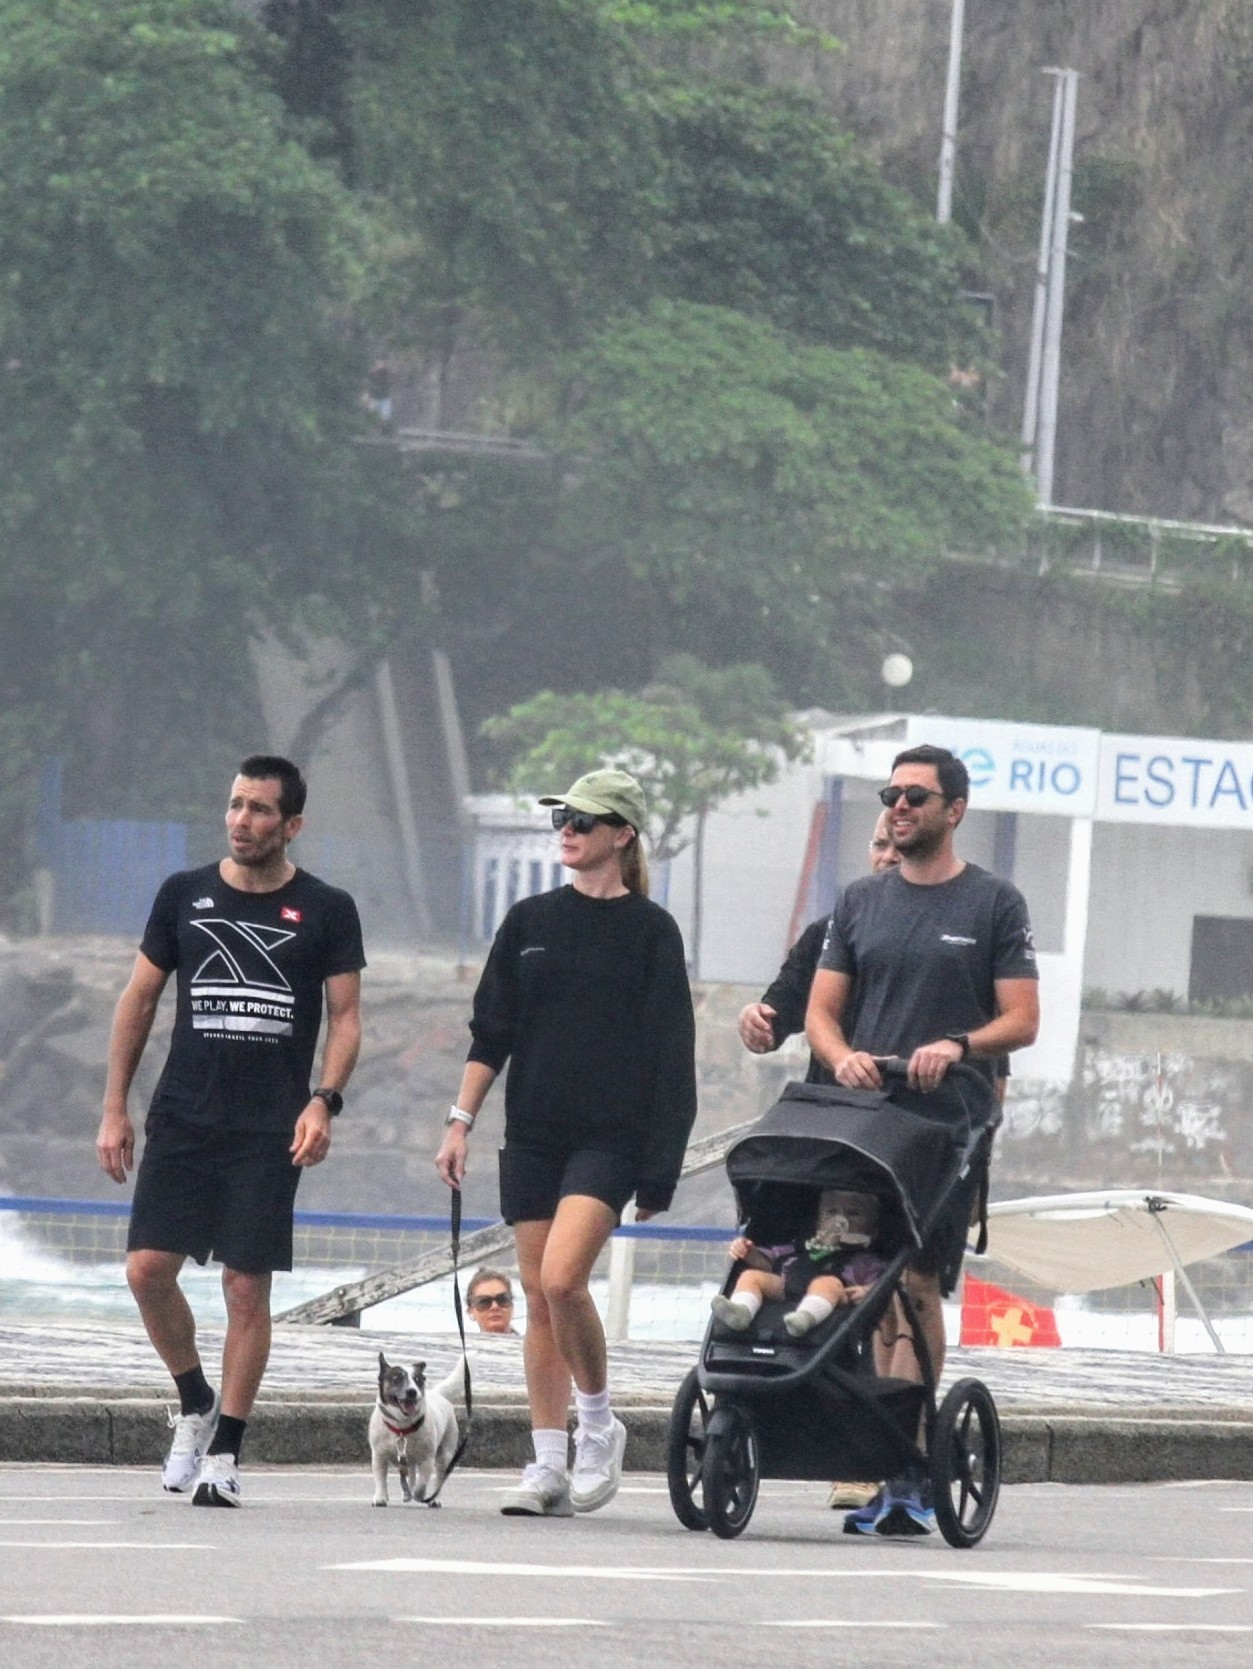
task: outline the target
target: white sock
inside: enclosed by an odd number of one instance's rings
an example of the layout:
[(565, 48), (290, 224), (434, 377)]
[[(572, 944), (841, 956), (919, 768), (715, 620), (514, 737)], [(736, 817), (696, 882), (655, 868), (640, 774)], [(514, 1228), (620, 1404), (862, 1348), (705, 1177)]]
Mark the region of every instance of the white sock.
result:
[(568, 1469), (568, 1435), (565, 1429), (533, 1429), (532, 1439), (536, 1462), (546, 1469), (563, 1475)]
[(730, 1301), (739, 1307), (748, 1310), (750, 1317), (755, 1317), (761, 1308), (763, 1300), (759, 1293), (751, 1289), (736, 1289), (731, 1295)]
[(819, 1325), (832, 1314), (835, 1306), (826, 1298), (812, 1294), (807, 1294), (796, 1307), (800, 1311), (806, 1312), (813, 1316), (815, 1325)]
[(586, 1393), (575, 1389), (575, 1402), (579, 1427), (585, 1431), (606, 1430), (611, 1426), (613, 1418), (610, 1405), (610, 1398), (608, 1387), (598, 1393)]

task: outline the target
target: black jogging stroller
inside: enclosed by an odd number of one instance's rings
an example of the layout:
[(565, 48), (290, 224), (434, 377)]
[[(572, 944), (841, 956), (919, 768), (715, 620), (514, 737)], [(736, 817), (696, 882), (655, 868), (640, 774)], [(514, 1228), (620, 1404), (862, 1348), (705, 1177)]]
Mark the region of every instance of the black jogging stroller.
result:
[[(957, 1382), (937, 1406), (936, 1375), (903, 1274), (922, 1249), (938, 1259), (945, 1292), (955, 1283), (973, 1205), (986, 1206), (987, 1159), (1000, 1111), (987, 1080), (976, 1068), (954, 1065), (939, 1088), (925, 1095), (907, 1087), (904, 1061), (880, 1062), (885, 1088), (877, 1092), (790, 1082), (779, 1101), (728, 1152), (726, 1163), (744, 1235), (758, 1246), (803, 1239), (812, 1229), (823, 1189), (855, 1190), (876, 1197), (880, 1227), (876, 1244), (887, 1266), (859, 1302), (839, 1308), (801, 1340), (792, 1338), (781, 1323), (789, 1300), (766, 1301), (748, 1331), (732, 1332), (711, 1316), (697, 1365), (686, 1376), (675, 1399), (669, 1427), (667, 1466), (671, 1503), (682, 1525), (732, 1539), (745, 1529), (755, 1508), (760, 1478), (879, 1481), (912, 1469), (930, 1478), (937, 1526), (950, 1546), (971, 1548), (985, 1535), (995, 1511), (1000, 1484), (1001, 1436), (996, 1407), (987, 1386), (972, 1377)], [(873, 1354), (874, 1332), (897, 1297), (914, 1340), (923, 1383), (878, 1375)], [(731, 1293), (743, 1264), (731, 1265), (722, 1292)]]

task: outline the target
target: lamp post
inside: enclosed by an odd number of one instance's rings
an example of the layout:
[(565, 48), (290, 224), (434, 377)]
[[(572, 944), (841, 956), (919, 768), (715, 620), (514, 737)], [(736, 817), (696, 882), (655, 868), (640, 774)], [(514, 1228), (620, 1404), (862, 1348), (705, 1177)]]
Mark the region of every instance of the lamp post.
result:
[(942, 125), (936, 217), (938, 223), (945, 224), (951, 219), (953, 183), (955, 168), (964, 26), (965, 0), (952, 0), (948, 64)]

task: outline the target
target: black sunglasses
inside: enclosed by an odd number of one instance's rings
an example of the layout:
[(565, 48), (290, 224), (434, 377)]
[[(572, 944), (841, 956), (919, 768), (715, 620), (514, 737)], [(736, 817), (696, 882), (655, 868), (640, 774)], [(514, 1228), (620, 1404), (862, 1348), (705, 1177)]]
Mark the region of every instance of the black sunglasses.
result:
[(878, 791), (878, 798), (886, 809), (894, 809), (902, 795), (909, 807), (916, 809), (922, 806), (931, 797), (947, 798), (942, 791), (929, 790), (917, 783), (905, 786), (886, 786)]
[(494, 1307), (513, 1307), (513, 1297), (507, 1293), (497, 1293), (490, 1295), (474, 1296), (469, 1301), (471, 1307), (480, 1310), (484, 1310)]
[(598, 824), (602, 823), (615, 827), (625, 826), (625, 820), (616, 814), (600, 815), (576, 810), (567, 806), (559, 806), (552, 809), (552, 826), (557, 831), (569, 826), (574, 834), (586, 835)]

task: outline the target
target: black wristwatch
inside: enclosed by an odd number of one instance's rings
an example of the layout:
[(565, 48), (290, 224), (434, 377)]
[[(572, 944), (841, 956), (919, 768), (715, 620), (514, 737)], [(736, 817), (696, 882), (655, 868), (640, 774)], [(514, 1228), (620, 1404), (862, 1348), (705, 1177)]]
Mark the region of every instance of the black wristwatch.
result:
[(956, 1042), (961, 1050), (961, 1061), (964, 1062), (968, 1060), (971, 1048), (969, 1034), (962, 1032), (946, 1033), (946, 1040)]
[(311, 1093), (310, 1099), (318, 1098), (323, 1101), (332, 1117), (340, 1115), (344, 1104), (344, 1099), (342, 1093), (332, 1088), (322, 1086), (314, 1089)]

